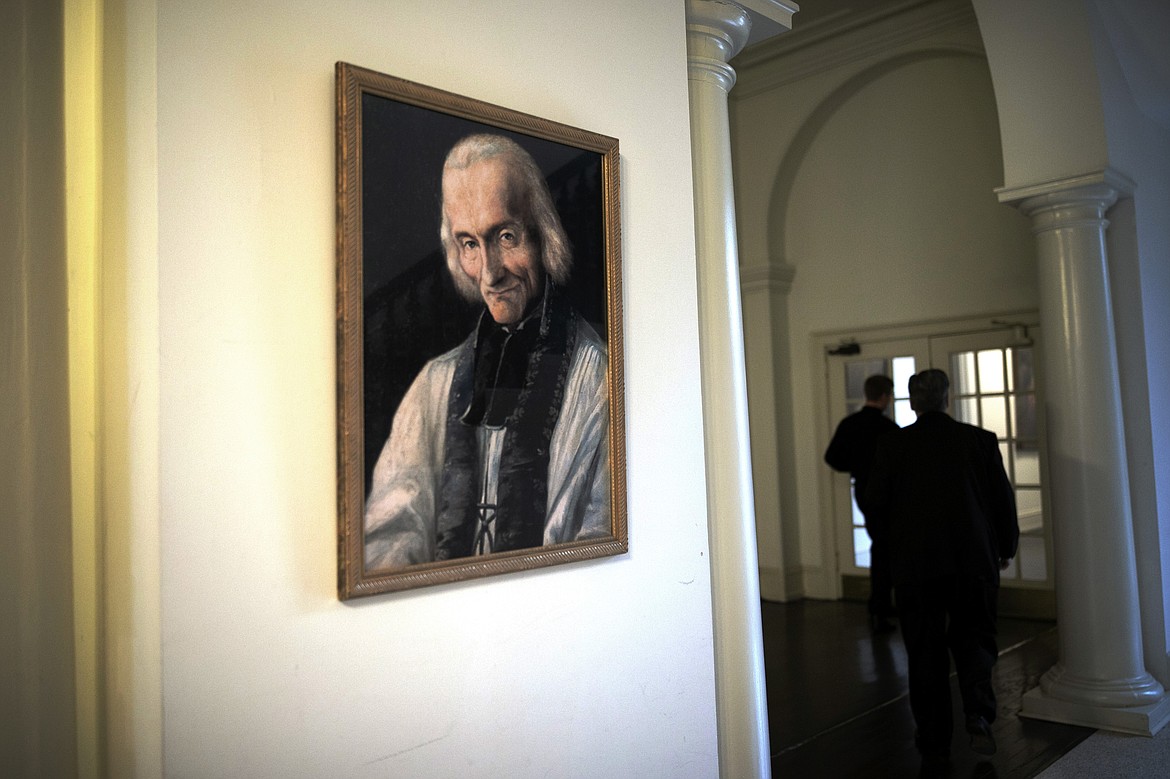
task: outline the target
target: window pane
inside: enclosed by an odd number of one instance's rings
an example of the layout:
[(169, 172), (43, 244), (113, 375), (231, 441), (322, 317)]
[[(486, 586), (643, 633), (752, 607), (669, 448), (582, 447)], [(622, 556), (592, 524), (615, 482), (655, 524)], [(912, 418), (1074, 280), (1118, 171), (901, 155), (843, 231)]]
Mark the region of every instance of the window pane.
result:
[(1014, 437), (1018, 439), (1037, 439), (1036, 408), (1036, 398), (1034, 394), (1019, 396), (1011, 396), (1011, 402), (1013, 429)]
[(1040, 489), (1031, 488), (1016, 488), (1016, 493), (1018, 520), (1021, 533), (1033, 533), (1040, 532), (1043, 527), (1043, 521)]
[(870, 550), (871, 542), (867, 533), (864, 529), (859, 528), (855, 528), (853, 533), (854, 545), (854, 556), (855, 566), (861, 568), (870, 568)]
[(852, 515), (853, 535), (854, 565), (861, 568), (870, 568), (870, 553), (871, 541), (867, 532), (864, 527), (864, 516), (858, 507), (856, 500), (855, 489), (851, 486), (850, 490)]
[(854, 527), (864, 527), (865, 521), (864, 515), (859, 508), (856, 499), (856, 490), (854, 485), (850, 487), (852, 513), (851, 518), (851, 522)]
[(1014, 483), (1023, 486), (1040, 486), (1040, 474), (1039, 453), (1034, 444), (1022, 444), (1017, 442), (1015, 449), (1015, 474)]
[(868, 359), (847, 362), (845, 366), (846, 376), (846, 401), (851, 404), (851, 408), (856, 409), (852, 404), (864, 402), (864, 382), (870, 375), (886, 373), (886, 362), (882, 359)]
[(951, 367), (952, 395), (972, 395), (977, 393), (975, 358), (975, 352), (962, 352), (951, 354)]
[(1003, 350), (999, 349), (983, 350), (978, 353), (978, 364), (980, 388), (980, 392), (984, 394), (1005, 392), (1005, 380), (1003, 362)]
[(1012, 350), (1014, 385), (1012, 389), (1017, 392), (1035, 392), (1035, 377), (1033, 367), (1033, 357), (1034, 351), (1032, 347), (1020, 347)]
[(892, 374), (891, 378), (894, 383), (894, 388), (895, 398), (908, 398), (908, 380), (916, 371), (916, 362), (914, 356), (904, 356), (902, 357), (895, 357), (892, 362)]
[(1001, 441), (999, 444), (1000, 453), (1003, 464), (1010, 480), (1012, 480), (1012, 463), (1010, 458), (1009, 443), (1005, 441)]
[(981, 399), (982, 419), (981, 427), (994, 432), (1000, 439), (1008, 436), (1006, 407), (1004, 396), (986, 397)]
[(978, 410), (978, 403), (976, 398), (960, 398), (955, 405), (955, 410), (958, 420), (973, 425), (979, 425)]
[(1018, 549), (1017, 558), (1019, 565), (1021, 579), (1031, 581), (1044, 581), (1047, 577), (1046, 551), (1043, 538), (1038, 536), (1021, 536)]
[(1001, 573), (1001, 580), (1011, 580), (1019, 578), (1019, 557), (1017, 553), (1017, 557), (1012, 559), (1007, 569), (1003, 570)]
[(894, 404), (894, 420), (899, 426), (904, 427), (914, 423), (916, 419), (916, 414), (912, 411), (909, 400), (897, 400)]

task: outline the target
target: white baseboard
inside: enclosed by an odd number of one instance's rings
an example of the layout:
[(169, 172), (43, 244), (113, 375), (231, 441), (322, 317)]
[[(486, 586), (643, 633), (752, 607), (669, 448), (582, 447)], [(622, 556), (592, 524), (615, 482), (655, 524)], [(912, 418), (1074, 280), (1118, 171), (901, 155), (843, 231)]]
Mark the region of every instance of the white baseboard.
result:
[(802, 566), (790, 568), (782, 568), (770, 566), (759, 568), (761, 598), (768, 601), (779, 602), (787, 602), (801, 599), (806, 597), (825, 598), (837, 597), (834, 595), (814, 595), (810, 593), (808, 586), (809, 569)]

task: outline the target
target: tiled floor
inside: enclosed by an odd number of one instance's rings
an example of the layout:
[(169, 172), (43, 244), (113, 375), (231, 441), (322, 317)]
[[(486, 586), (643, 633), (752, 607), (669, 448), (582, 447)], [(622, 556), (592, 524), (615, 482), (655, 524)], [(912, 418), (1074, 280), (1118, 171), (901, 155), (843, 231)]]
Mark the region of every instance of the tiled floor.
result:
[[(866, 609), (863, 603), (809, 600), (785, 604), (763, 602), (762, 616), (773, 774), (776, 778), (919, 777), (920, 760), (912, 742), (914, 726), (906, 698), (906, 659), (898, 632), (871, 637), (866, 622)], [(1041, 674), (1056, 661), (1057, 641), (1054, 623), (1000, 618), (1000, 657), (994, 674), (1000, 711), (993, 728), (1000, 749), (991, 760), (970, 752), (965, 734), (957, 726), (949, 767), (937, 776), (1023, 779), (1034, 776), (1092, 733), (1092, 729), (1019, 718), (1021, 694), (1037, 684)], [(952, 677), (957, 723), (961, 723), (957, 685)]]

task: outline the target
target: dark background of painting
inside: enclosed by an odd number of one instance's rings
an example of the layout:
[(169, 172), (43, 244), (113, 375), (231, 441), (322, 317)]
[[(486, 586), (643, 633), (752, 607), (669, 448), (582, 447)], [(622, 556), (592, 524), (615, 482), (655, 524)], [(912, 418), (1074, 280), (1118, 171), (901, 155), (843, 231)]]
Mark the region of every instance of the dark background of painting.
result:
[(461, 137), (483, 131), (509, 136), (529, 152), (544, 173), (573, 250), (574, 262), (568, 292), (576, 307), (604, 340), (606, 336), (605, 317), (604, 214), (601, 154), (477, 122), (365, 92), (361, 104), (364, 449), (366, 494), (375, 462), (388, 437), (393, 417), (404, 394), (426, 361), (456, 346), (471, 332), (484, 306), (471, 305), (458, 296), (448, 271), (439, 238), (442, 164), (449, 150)]

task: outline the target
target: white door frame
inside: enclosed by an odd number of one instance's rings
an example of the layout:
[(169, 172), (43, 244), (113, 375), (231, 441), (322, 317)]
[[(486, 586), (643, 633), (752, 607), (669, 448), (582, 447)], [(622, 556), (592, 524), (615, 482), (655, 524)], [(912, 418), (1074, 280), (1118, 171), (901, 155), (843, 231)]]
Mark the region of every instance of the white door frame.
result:
[[(1039, 326), (1039, 314), (1035, 311), (1008, 311), (979, 317), (927, 320), (897, 325), (866, 327), (817, 332), (811, 335), (810, 354), (816, 440), (819, 454), (823, 453), (841, 416), (840, 409), (831, 407), (829, 396), (828, 354), (846, 344), (875, 344), (981, 333), (998, 329), (1010, 330), (1014, 325)], [(821, 570), (826, 572), (831, 596), (839, 599), (842, 595), (842, 564), (838, 556), (842, 548), (834, 494), (837, 475), (828, 466), (818, 468), (818, 521), (821, 543)], [(925, 362), (919, 370), (930, 364)]]

